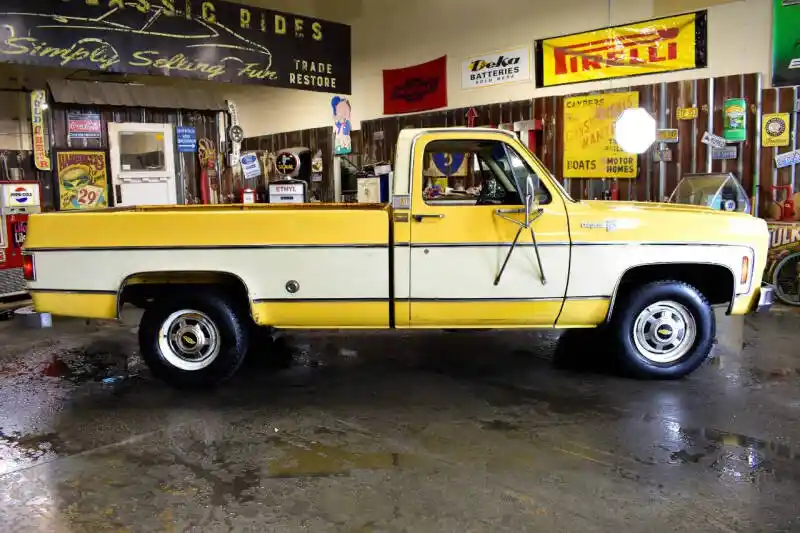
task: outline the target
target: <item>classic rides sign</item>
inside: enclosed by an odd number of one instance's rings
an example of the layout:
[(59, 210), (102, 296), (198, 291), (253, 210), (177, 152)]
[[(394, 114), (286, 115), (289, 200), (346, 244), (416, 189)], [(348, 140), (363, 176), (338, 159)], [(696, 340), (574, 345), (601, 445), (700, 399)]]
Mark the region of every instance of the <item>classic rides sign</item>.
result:
[(637, 178), (637, 155), (623, 152), (614, 139), (614, 123), (624, 109), (638, 107), (639, 100), (637, 92), (607, 93), (564, 98), (564, 155), (563, 178)]
[(462, 89), (469, 89), (529, 80), (531, 76), (530, 61), (530, 46), (469, 58), (461, 62), (461, 81)]
[(557, 85), (699, 68), (706, 67), (706, 11), (692, 13), (576, 34), (536, 41), (536, 78), (538, 87), (547, 87)]
[(324, 92), (349, 93), (351, 89), (351, 38), (349, 26), (280, 12), (213, 0), (1, 0), (0, 5), (0, 61), (31, 65), (123, 73), (174, 76), (224, 82), (259, 84)]

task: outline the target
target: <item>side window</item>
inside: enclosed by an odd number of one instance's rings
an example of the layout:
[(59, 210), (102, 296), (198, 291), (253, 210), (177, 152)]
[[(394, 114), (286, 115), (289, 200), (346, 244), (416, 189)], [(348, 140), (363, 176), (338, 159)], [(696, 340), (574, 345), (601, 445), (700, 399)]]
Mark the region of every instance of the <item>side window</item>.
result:
[[(428, 205), (522, 205), (521, 195), (517, 190), (516, 183), (524, 183), (529, 175), (535, 178), (535, 173), (519, 155), (510, 146), (498, 141), (451, 140), (453, 141), (436, 141), (428, 144), (424, 153), (422, 177), (423, 181), (423, 198)], [(552, 197), (540, 183), (537, 193), (540, 205), (548, 203)]]

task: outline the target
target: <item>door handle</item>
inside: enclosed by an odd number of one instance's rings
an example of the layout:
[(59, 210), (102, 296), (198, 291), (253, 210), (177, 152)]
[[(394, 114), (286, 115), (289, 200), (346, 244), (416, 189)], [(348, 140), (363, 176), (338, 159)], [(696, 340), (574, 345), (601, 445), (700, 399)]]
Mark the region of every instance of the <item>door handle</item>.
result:
[(422, 222), (423, 219), (428, 218), (444, 219), (444, 214), (415, 214), (413, 215), (412, 215), (416, 222)]
[(119, 204), (122, 203), (122, 197), (121, 186), (122, 185), (119, 184), (115, 185), (115, 204)]

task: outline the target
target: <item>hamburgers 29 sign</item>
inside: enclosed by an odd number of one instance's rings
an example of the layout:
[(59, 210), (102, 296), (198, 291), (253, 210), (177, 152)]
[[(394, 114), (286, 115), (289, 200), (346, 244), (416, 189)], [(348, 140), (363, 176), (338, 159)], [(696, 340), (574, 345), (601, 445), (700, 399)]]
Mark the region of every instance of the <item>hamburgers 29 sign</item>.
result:
[(462, 89), (469, 89), (530, 80), (531, 76), (530, 60), (531, 52), (528, 46), (502, 51), (469, 58), (462, 61), (461, 66), (461, 83)]

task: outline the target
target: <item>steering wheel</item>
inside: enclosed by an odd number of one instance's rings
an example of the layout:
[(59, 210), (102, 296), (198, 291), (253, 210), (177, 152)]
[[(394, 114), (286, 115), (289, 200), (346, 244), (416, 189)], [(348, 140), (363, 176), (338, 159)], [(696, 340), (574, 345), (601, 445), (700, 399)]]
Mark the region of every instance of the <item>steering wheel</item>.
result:
[(502, 203), (506, 195), (505, 189), (499, 185), (496, 179), (488, 179), (483, 182), (480, 194), (476, 203), (476, 205), (496, 205)]

